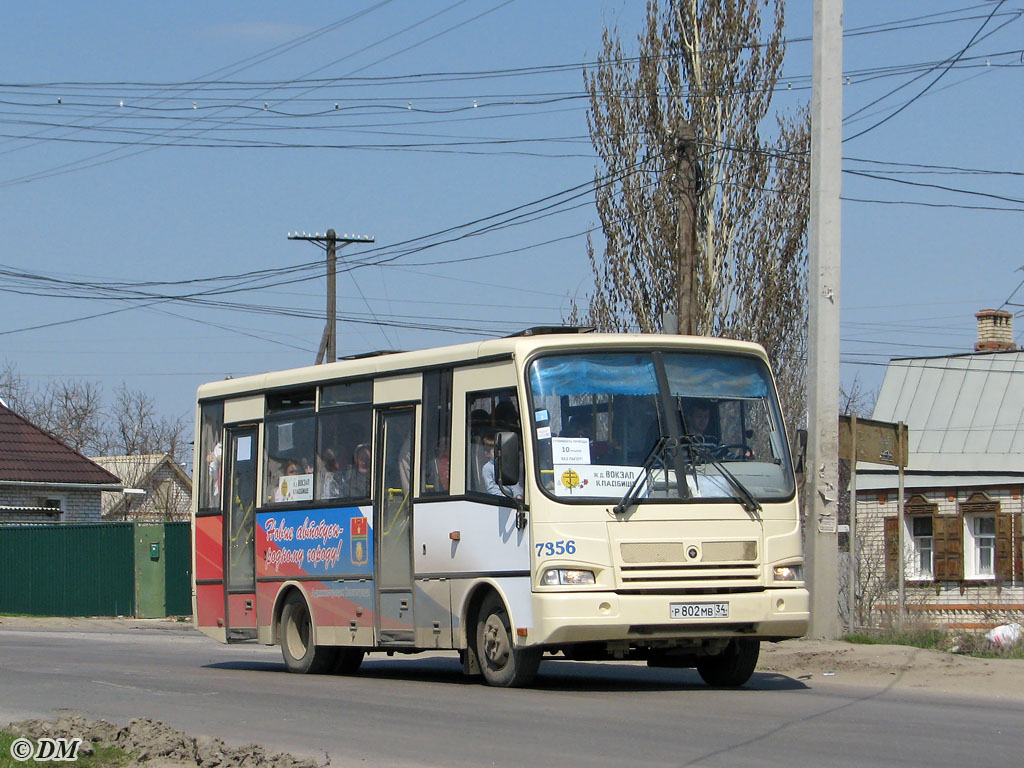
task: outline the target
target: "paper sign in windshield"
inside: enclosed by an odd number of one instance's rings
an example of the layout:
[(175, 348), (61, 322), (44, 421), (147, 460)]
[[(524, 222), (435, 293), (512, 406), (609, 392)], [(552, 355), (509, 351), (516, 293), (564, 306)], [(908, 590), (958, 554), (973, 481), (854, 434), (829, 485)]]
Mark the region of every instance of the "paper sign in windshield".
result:
[(552, 441), (552, 456), (554, 464), (591, 464), (590, 447), (590, 440), (586, 438), (576, 438), (554, 437)]
[[(629, 490), (642, 471), (640, 467), (603, 465), (577, 464), (555, 464), (554, 469), (554, 494), (561, 497), (578, 496), (597, 496), (619, 498)], [(645, 478), (640, 485), (638, 496), (645, 496), (647, 491)]]

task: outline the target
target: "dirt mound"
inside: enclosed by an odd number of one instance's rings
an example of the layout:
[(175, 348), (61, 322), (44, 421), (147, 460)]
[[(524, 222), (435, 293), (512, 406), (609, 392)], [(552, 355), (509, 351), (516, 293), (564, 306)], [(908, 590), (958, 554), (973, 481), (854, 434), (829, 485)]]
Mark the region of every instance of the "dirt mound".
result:
[(889, 689), (921, 689), (993, 700), (1024, 701), (1024, 660), (1009, 658), (976, 658), (944, 651), (905, 646), (858, 644), (810, 639), (797, 639), (774, 644), (763, 643), (757, 671), (774, 673), (801, 680), (811, 680), (817, 683), (830, 682)]
[(318, 762), (284, 753), (271, 753), (256, 744), (235, 748), (229, 747), (221, 740), (204, 736), (192, 737), (163, 723), (146, 718), (133, 719), (124, 727), (105, 721), (91, 721), (76, 715), (66, 715), (55, 721), (29, 720), (11, 724), (10, 731), (29, 737), (72, 738), (79, 737), (83, 739), (79, 754), (93, 754), (95, 744), (120, 748), (134, 756), (138, 764), (144, 764), (150, 768), (186, 766), (197, 766), (205, 768), (322, 768)]

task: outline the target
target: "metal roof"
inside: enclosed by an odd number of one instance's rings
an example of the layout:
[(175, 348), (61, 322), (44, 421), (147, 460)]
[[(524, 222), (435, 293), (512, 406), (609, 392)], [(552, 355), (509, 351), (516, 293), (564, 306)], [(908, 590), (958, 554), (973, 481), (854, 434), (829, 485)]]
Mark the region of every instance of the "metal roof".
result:
[(121, 481), (115, 476), (6, 407), (0, 405), (0, 482), (12, 482), (50, 484), (78, 484), (102, 486), (121, 487)]
[(913, 470), (957, 472), (1024, 472), (1024, 351), (988, 352), (941, 357), (892, 359), (888, 366), (872, 417), (879, 420), (906, 423), (909, 431), (909, 468)]

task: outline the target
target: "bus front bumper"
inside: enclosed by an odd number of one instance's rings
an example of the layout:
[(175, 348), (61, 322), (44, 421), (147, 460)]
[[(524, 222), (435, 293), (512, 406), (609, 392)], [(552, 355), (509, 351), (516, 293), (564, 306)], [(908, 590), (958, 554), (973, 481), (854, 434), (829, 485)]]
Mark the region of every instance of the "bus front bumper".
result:
[[(809, 621), (809, 592), (803, 588), (766, 589), (762, 592), (713, 595), (640, 594), (623, 594), (612, 592), (534, 592), (533, 597), (533, 625), (517, 640), (524, 645), (556, 645), (585, 642), (628, 642), (642, 645), (646, 642), (663, 644), (667, 641), (741, 636), (775, 639), (799, 637), (807, 633)], [(701, 614), (716, 614), (713, 618)]]

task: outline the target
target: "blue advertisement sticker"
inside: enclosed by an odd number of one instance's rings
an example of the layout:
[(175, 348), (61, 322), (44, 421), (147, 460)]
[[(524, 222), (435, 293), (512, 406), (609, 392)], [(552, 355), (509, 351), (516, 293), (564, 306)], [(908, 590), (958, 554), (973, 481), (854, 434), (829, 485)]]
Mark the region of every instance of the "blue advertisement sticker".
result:
[(365, 512), (357, 507), (266, 512), (257, 514), (257, 559), (256, 568), (258, 577), (339, 576), (372, 576), (373, 541), (369, 507)]

